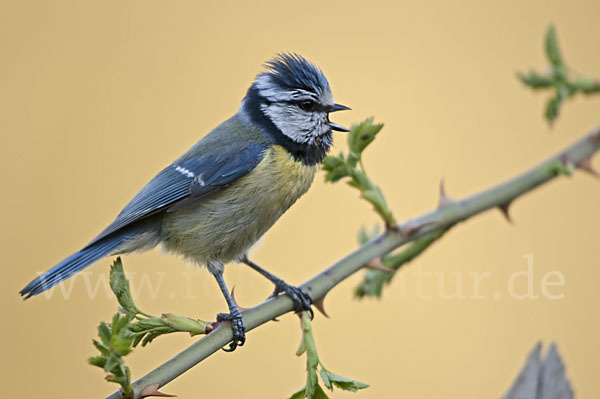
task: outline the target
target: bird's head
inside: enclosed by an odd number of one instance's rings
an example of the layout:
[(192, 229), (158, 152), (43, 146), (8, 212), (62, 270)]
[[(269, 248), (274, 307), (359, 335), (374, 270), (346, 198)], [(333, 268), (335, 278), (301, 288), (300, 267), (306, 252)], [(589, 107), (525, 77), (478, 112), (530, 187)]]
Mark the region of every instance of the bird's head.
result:
[(346, 128), (330, 121), (329, 114), (341, 110), (348, 110), (348, 107), (335, 103), (328, 81), (321, 70), (301, 56), (296, 54), (280, 54), (265, 64), (266, 70), (258, 75), (249, 90), (242, 104), (242, 108), (250, 116), (252, 120), (266, 127), (275, 133), (284, 136), (296, 145), (322, 147), (326, 153), (332, 141), (332, 130), (348, 132)]

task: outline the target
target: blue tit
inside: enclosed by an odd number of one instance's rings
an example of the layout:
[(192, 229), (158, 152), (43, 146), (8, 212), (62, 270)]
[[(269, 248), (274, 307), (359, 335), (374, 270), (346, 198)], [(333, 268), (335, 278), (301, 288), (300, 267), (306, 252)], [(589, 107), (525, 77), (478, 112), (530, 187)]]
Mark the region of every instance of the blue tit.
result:
[(306, 292), (285, 282), (249, 260), (246, 253), (292, 204), (308, 190), (320, 165), (332, 143), (332, 131), (349, 131), (329, 119), (330, 113), (350, 108), (335, 103), (328, 81), (321, 70), (298, 54), (280, 54), (265, 64), (265, 71), (257, 75), (242, 101), (238, 112), (206, 135), (177, 160), (158, 173), (125, 207), (111, 224), (80, 251), (73, 254), (28, 284), (19, 294), (27, 298), (43, 292), (106, 256), (150, 249), (160, 244), (168, 252), (179, 255), (197, 265), (205, 265), (215, 277), (229, 307), (229, 313), (216, 316), (218, 321), (230, 320), (234, 336), (229, 351), (245, 343), (245, 329), (240, 312), (230, 295), (223, 278), (224, 264), (232, 261), (245, 263), (273, 282), (275, 286), (274, 295), (286, 294), (293, 298), (296, 311), (311, 310), (311, 298)]

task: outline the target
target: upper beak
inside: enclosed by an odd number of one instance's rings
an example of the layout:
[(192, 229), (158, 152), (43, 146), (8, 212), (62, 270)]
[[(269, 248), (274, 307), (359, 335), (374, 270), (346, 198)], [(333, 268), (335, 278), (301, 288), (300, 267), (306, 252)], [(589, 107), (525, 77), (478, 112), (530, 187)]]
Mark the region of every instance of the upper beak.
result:
[[(328, 108), (328, 112), (330, 113), (345, 110), (351, 110), (351, 108), (341, 104), (334, 104)], [(333, 122), (329, 121), (329, 126), (335, 131), (345, 132), (349, 132), (350, 130), (340, 125)]]
[(345, 110), (350, 110), (352, 109), (344, 105), (338, 104), (333, 104), (333, 105), (329, 107), (328, 112), (335, 112)]

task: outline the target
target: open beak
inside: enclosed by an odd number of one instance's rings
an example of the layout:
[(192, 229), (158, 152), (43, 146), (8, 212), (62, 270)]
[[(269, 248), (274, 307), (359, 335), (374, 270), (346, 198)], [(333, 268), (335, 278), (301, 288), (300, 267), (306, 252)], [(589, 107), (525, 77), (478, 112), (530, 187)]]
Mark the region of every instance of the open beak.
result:
[[(352, 109), (344, 105), (338, 104), (334, 104), (328, 108), (328, 112), (330, 113), (345, 110), (350, 110)], [(340, 125), (333, 122), (329, 121), (329, 126), (335, 131), (345, 132), (349, 132), (349, 129), (346, 128)]]

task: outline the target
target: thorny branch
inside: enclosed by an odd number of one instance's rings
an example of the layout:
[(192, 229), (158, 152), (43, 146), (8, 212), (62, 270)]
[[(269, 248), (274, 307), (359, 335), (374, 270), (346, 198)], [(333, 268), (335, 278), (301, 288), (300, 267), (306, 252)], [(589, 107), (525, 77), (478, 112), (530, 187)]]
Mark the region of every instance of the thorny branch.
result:
[[(487, 210), (498, 208), (507, 216), (510, 204), (517, 198), (560, 175), (571, 175), (576, 168), (598, 177), (592, 168), (590, 160), (593, 154), (600, 149), (600, 125), (589, 134), (549, 159), (526, 172), (503, 183), (468, 197), (453, 201), (443, 197), (437, 209), (389, 229), (301, 285), (311, 296), (317, 308), (322, 309), (325, 295), (338, 284), (376, 259), (403, 245), (448, 228)], [(216, 352), (233, 338), (228, 325), (221, 325), (209, 334), (166, 362), (133, 383), (133, 398), (139, 398), (158, 394), (157, 390)], [(247, 330), (251, 330), (293, 310), (292, 300), (285, 296), (278, 296), (244, 312), (243, 319)], [(122, 392), (118, 391), (109, 396), (110, 399), (122, 398)]]

